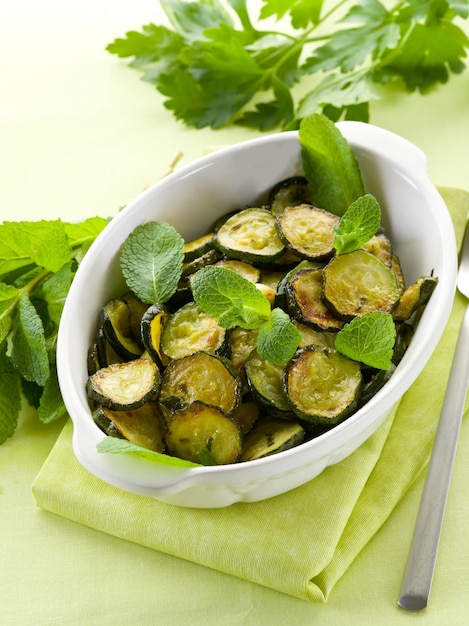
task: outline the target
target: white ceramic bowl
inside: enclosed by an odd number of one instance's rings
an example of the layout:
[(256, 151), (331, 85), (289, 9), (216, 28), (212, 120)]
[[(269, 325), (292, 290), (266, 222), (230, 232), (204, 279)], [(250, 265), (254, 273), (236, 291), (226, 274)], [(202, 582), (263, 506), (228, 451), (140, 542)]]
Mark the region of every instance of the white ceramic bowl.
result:
[(124, 284), (117, 261), (121, 245), (136, 226), (150, 220), (169, 221), (187, 240), (205, 233), (217, 217), (237, 207), (254, 202), (279, 180), (301, 172), (301, 155), (296, 131), (274, 134), (238, 144), (198, 160), (158, 182), (142, 194), (115, 217), (93, 244), (78, 270), (65, 305), (59, 332), (57, 360), (61, 391), (74, 426), (73, 449), (81, 464), (100, 479), (128, 491), (153, 497), (166, 502), (189, 507), (223, 507), (239, 501), (251, 502), (268, 498), (290, 490), (314, 478), (328, 466), (337, 463), (352, 453), (381, 425), (393, 406), (418, 376), (434, 349), (449, 317), (456, 285), (457, 257), (453, 227), (445, 204), (428, 177), (426, 156), (411, 143), (383, 129), (356, 122), (344, 122), (337, 124), (357, 156), (367, 191), (375, 195), (382, 205), (384, 225), (403, 266), (407, 283), (434, 270), (439, 279), (439, 284), (424, 312), (409, 348), (391, 379), (370, 401), (351, 417), (328, 432), (293, 449), (259, 460), (217, 467), (183, 468), (157, 465), (132, 455), (97, 453), (96, 444), (105, 436), (92, 420), (85, 392), (87, 351), (93, 340), (99, 308), (109, 299), (123, 293)]

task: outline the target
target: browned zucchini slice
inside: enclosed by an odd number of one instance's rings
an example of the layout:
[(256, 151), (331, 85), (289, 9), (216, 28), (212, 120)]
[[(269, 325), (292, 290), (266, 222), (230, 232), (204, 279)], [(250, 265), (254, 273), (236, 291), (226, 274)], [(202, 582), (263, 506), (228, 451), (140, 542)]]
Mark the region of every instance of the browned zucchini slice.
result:
[(401, 293), (394, 271), (374, 255), (362, 249), (336, 256), (327, 265), (323, 271), (323, 296), (336, 315), (341, 319), (349, 320), (354, 317), (375, 311), (379, 311), (384, 313), (391, 312), (399, 300)]
[(323, 285), (323, 269), (303, 269), (296, 273), (291, 281), (286, 284), (286, 300), (288, 310), (291, 316), (306, 325), (309, 325), (321, 331), (338, 331), (343, 327), (344, 322), (336, 317), (329, 307), (322, 301)]
[(316, 425), (337, 424), (351, 414), (356, 407), (362, 383), (362, 377), (360, 364), (344, 356), (336, 351), (310, 346), (298, 351), (285, 369), (284, 378), (284, 390), (289, 405), (298, 418), (309, 424)]
[(292, 207), (287, 207), (277, 219), (277, 230), (280, 238), (286, 247), (299, 257), (319, 261), (324, 261), (330, 258), (335, 252), (334, 245), (335, 234), (333, 229), (340, 223), (340, 218), (322, 209), (305, 204)]
[(254, 399), (258, 402), (272, 414), (287, 419), (291, 419), (291, 409), (286, 400), (282, 390), (284, 367), (273, 363), (260, 357), (256, 350), (254, 350), (246, 363), (245, 367), (248, 385)]
[(87, 379), (87, 390), (89, 398), (113, 410), (131, 410), (139, 407), (154, 397), (158, 391), (160, 380), (160, 373), (158, 367), (153, 361), (146, 359), (138, 359), (127, 362), (112, 364), (99, 370)]
[(387, 237), (383, 233), (379, 233), (374, 235), (371, 239), (362, 246), (363, 249), (373, 254), (382, 260), (387, 266), (391, 267), (392, 263), (392, 252), (391, 243)]
[(215, 249), (209, 249), (206, 253), (190, 261), (184, 263), (182, 267), (181, 277), (183, 281), (184, 280), (189, 278), (199, 270), (208, 265), (214, 264), (222, 256), (219, 250)]
[(303, 324), (297, 320), (293, 320), (292, 323), (300, 333), (302, 338), (299, 347), (302, 348), (311, 345), (333, 349), (334, 349), (334, 344), (336, 333), (324, 331), (319, 331), (310, 326)]
[(89, 376), (94, 374), (100, 369), (101, 365), (100, 365), (98, 349), (97, 343), (94, 343), (89, 347), (87, 355), (87, 372)]
[(421, 307), (427, 304), (435, 288), (438, 283), (438, 279), (434, 277), (420, 277), (417, 281), (408, 287), (401, 296), (397, 305), (392, 314), (395, 321), (406, 321)]
[(165, 356), (175, 360), (202, 350), (214, 354), (222, 352), (226, 348), (227, 332), (223, 327), (219, 326), (216, 318), (205, 313), (194, 302), (190, 302), (174, 312), (164, 325), (161, 340), (161, 348)]
[(121, 411), (115, 411), (105, 407), (100, 407), (93, 416), (96, 423), (109, 435), (120, 436), (135, 444), (160, 453), (164, 452), (165, 447), (164, 445), (165, 423), (156, 403), (150, 400), (137, 409)]
[(158, 305), (150, 305), (141, 320), (141, 333), (143, 345), (150, 355), (160, 368), (165, 367), (169, 361), (168, 357), (164, 354), (161, 348), (161, 338), (164, 326), (170, 317), (170, 313)]
[(130, 315), (129, 308), (126, 302), (119, 297), (108, 302), (101, 310), (99, 324), (102, 329), (107, 340), (116, 353), (126, 360), (138, 358), (143, 351), (142, 347), (133, 335), (130, 320)]
[(268, 210), (260, 208), (250, 208), (239, 212), (229, 218), (219, 229), (216, 235), (215, 244), (227, 257), (253, 262), (258, 262), (262, 263), (271, 262), (283, 255), (284, 251), (284, 245), (280, 240), (277, 233), (275, 216)]
[(171, 455), (186, 460), (206, 465), (219, 464), (230, 464), (235, 462), (239, 459), (242, 449), (242, 436), (238, 425), (218, 408), (196, 401), (188, 406), (174, 412), (168, 425), (166, 436), (167, 452)]
[(233, 419), (239, 426), (243, 435), (249, 432), (258, 419), (260, 414), (260, 408), (257, 402), (250, 400), (246, 400), (241, 403), (236, 411), (231, 416)]
[(206, 253), (213, 247), (214, 233), (212, 232), (195, 239), (185, 243), (183, 248), (184, 258), (184, 262), (189, 262), (204, 255)]
[(142, 318), (149, 305), (141, 301), (133, 292), (129, 291), (122, 296), (121, 298), (127, 305), (129, 313), (129, 323), (131, 335), (142, 348), (143, 346), (141, 339), (141, 328), (140, 326)]
[(112, 364), (113, 363), (122, 363), (125, 359), (117, 353), (113, 348), (108, 341), (103, 329), (101, 325), (97, 330), (96, 341), (97, 351), (99, 367), (98, 369)]
[(302, 176), (294, 176), (283, 180), (276, 184), (271, 190), (269, 194), (268, 203), (273, 214), (277, 216), (281, 214), (285, 208), (305, 203), (314, 204), (313, 197), (306, 178)]
[(276, 418), (263, 418), (256, 424), (250, 432), (246, 435), (243, 446), (242, 461), (248, 461), (257, 459), (272, 455), (294, 447), (302, 443), (305, 437), (305, 432), (301, 425), (296, 422), (283, 420)]
[(414, 333), (414, 327), (409, 323), (403, 322), (405, 323), (397, 323), (396, 326), (397, 333), (393, 352), (392, 361), (396, 365), (399, 363), (406, 351), (413, 337)]
[(229, 348), (229, 358), (242, 380), (245, 381), (245, 376), (244, 367), (250, 355), (256, 347), (257, 343), (258, 331), (245, 329), (237, 327), (230, 332), (228, 340)]
[(227, 359), (202, 352), (200, 352), (189, 356), (171, 361), (163, 373), (158, 401), (165, 418), (168, 419), (172, 411), (187, 406), (195, 401), (201, 401), (217, 407), (227, 415), (233, 413), (237, 408), (241, 400), (242, 384), (232, 365)]
[(248, 262), (235, 259), (223, 259), (216, 262), (215, 265), (231, 269), (251, 282), (255, 283), (259, 282), (261, 273), (260, 269), (256, 268), (255, 266)]

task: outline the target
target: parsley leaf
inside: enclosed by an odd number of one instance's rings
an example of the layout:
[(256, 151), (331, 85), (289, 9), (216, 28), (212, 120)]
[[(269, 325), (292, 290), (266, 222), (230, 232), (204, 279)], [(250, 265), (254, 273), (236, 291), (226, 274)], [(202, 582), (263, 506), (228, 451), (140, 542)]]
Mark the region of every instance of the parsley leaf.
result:
[[(171, 27), (149, 24), (142, 26), (141, 32), (130, 31), (107, 46), (109, 52), (123, 58), (130, 58), (130, 66), (144, 73), (142, 77), (166, 97), (163, 104), (183, 123), (198, 128), (209, 126), (216, 128), (237, 124), (266, 131), (276, 127), (286, 129), (297, 128), (303, 118), (313, 113), (323, 113), (335, 121), (341, 118), (369, 121), (369, 102), (382, 96), (383, 90), (376, 89), (391, 82), (408, 90), (424, 93), (463, 70), (469, 41), (457, 20), (468, 18), (469, 0), (407, 0), (385, 3), (378, 0), (337, 0), (328, 4), (321, 0), (265, 0), (254, 9), (243, 0), (160, 0)], [(284, 29), (275, 28), (275, 22), (288, 23)], [(292, 89), (301, 82), (301, 89)]]

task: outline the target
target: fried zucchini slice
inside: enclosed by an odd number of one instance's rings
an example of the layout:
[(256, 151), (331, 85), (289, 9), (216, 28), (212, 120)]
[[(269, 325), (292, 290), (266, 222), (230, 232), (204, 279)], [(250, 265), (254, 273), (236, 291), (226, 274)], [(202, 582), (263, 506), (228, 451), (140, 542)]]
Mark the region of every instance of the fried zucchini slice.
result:
[(99, 325), (103, 330), (104, 335), (115, 352), (124, 359), (127, 360), (138, 358), (143, 351), (142, 347), (132, 333), (131, 321), (129, 307), (126, 301), (120, 297), (109, 301), (102, 309), (99, 318)]
[(231, 416), (233, 419), (239, 426), (243, 435), (249, 432), (257, 421), (260, 414), (260, 408), (257, 402), (250, 400), (246, 400), (241, 403), (236, 411)]
[(305, 268), (294, 274), (293, 278), (286, 284), (286, 301), (288, 310), (291, 316), (303, 324), (311, 326), (320, 331), (338, 331), (343, 327), (344, 321), (338, 318), (333, 312), (330, 307), (325, 304), (322, 298), (323, 288), (323, 270), (319, 269)]
[(334, 228), (341, 222), (339, 217), (325, 210), (306, 204), (302, 204), (294, 207), (287, 207), (277, 219), (277, 231), (280, 239), (288, 249), (292, 251), (297, 257), (318, 261), (325, 261), (332, 257), (335, 251), (334, 246), (335, 233)]
[(111, 436), (119, 436), (135, 444), (157, 452), (163, 453), (165, 449), (164, 440), (164, 436), (166, 428), (164, 420), (155, 401), (149, 401), (137, 409), (116, 411), (110, 409), (102, 406), (97, 409), (93, 415), (93, 419), (104, 432)]
[(252, 262), (266, 263), (272, 262), (284, 254), (284, 246), (278, 236), (276, 226), (276, 218), (270, 211), (262, 208), (250, 208), (241, 211), (230, 217), (219, 229), (216, 235), (215, 244), (227, 257)]
[(161, 347), (161, 340), (163, 329), (165, 324), (171, 316), (169, 312), (159, 305), (151, 305), (146, 311), (141, 320), (141, 333), (143, 346), (160, 368), (164, 367), (169, 363), (169, 359), (164, 353)]
[(302, 338), (298, 347), (302, 348), (311, 345), (333, 349), (334, 349), (334, 344), (336, 333), (324, 331), (319, 331), (309, 326), (303, 324), (297, 320), (293, 320), (292, 323), (300, 333)]
[(241, 461), (250, 461), (272, 455), (294, 447), (304, 442), (305, 432), (302, 426), (296, 422), (283, 420), (276, 418), (262, 418), (245, 437), (243, 447), (243, 451)]
[(384, 233), (377, 233), (367, 242), (363, 244), (362, 248), (367, 251), (381, 259), (388, 267), (392, 267), (392, 250), (391, 243)]
[(248, 280), (253, 283), (259, 282), (261, 273), (260, 269), (248, 262), (235, 259), (223, 259), (217, 262), (213, 265), (224, 267), (230, 269), (234, 271)]
[(239, 426), (229, 417), (216, 407), (205, 404), (198, 400), (188, 406), (174, 412), (169, 423), (165, 439), (168, 454), (186, 460), (207, 465), (231, 464), (239, 459), (242, 449), (242, 436)]
[(392, 312), (393, 318), (396, 322), (406, 321), (421, 307), (426, 305), (438, 283), (437, 277), (429, 277), (425, 276), (420, 278), (414, 283), (407, 288), (401, 296), (397, 305)]
[(164, 355), (171, 359), (178, 359), (200, 351), (216, 354), (225, 351), (227, 339), (227, 331), (219, 325), (216, 318), (207, 314), (194, 302), (189, 302), (173, 313), (164, 325), (161, 340), (161, 348)]
[(99, 370), (87, 379), (87, 392), (90, 399), (95, 401), (102, 405), (114, 410), (129, 410), (138, 408), (154, 397), (158, 392), (161, 375), (155, 362), (147, 359), (138, 359), (127, 362), (112, 364)]
[(315, 426), (337, 424), (342, 421), (353, 412), (356, 408), (362, 384), (362, 378), (361, 367), (359, 363), (348, 358), (336, 351), (312, 346), (308, 346), (298, 351), (285, 369), (283, 378), (284, 392), (287, 402), (291, 409), (303, 422)]
[(236, 327), (230, 332), (228, 340), (229, 346), (229, 357), (232, 364), (238, 374), (245, 383), (246, 381), (244, 367), (249, 357), (257, 345), (258, 330), (254, 330), (244, 329), (240, 327)]
[(362, 249), (360, 249), (334, 257), (323, 270), (323, 297), (328, 305), (338, 318), (349, 321), (354, 317), (375, 311), (380, 311), (384, 313), (391, 312), (399, 300), (401, 294), (395, 272), (376, 256)]
[(184, 243), (183, 251), (184, 255), (184, 262), (186, 263), (194, 260), (202, 256), (206, 253), (213, 248), (214, 233), (212, 232), (195, 239)]
[(158, 401), (163, 414), (168, 421), (172, 411), (185, 407), (195, 401), (200, 401), (218, 407), (223, 413), (230, 415), (237, 409), (241, 400), (242, 386), (241, 380), (230, 363), (227, 359), (203, 352), (195, 354), (171, 361), (163, 373)]
[(292, 176), (281, 181), (274, 185), (270, 191), (268, 199), (268, 204), (272, 212), (275, 216), (279, 216), (283, 212), (286, 207), (296, 206), (302, 204), (314, 204), (313, 196), (306, 178), (302, 176)]
[(291, 409), (284, 396), (282, 388), (283, 380), (284, 367), (273, 363), (260, 357), (256, 349), (254, 350), (246, 363), (245, 368), (248, 385), (254, 399), (258, 402), (273, 415), (287, 419), (291, 419)]

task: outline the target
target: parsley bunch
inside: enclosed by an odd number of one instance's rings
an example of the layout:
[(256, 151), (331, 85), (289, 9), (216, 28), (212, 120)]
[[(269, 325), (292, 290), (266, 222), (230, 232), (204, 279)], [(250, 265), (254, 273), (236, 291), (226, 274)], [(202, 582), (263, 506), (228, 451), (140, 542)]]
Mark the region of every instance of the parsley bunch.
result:
[(49, 423), (66, 414), (57, 379), (55, 351), (58, 327), (64, 303), (77, 266), (92, 242), (108, 222), (105, 218), (96, 217), (77, 224), (71, 224), (56, 220), (6, 222), (0, 223), (0, 444), (13, 434), (16, 428), (23, 395), (32, 406), (37, 408), (40, 422)]
[[(159, 0), (171, 27), (147, 23), (140, 32), (130, 31), (107, 46), (108, 51), (123, 58), (131, 58), (130, 65), (143, 73), (142, 78), (166, 97), (164, 104), (180, 121), (197, 128), (209, 126), (216, 129), (233, 123), (266, 131), (275, 128), (297, 128), (301, 119), (313, 113), (322, 112), (334, 121), (343, 118), (369, 121), (369, 102), (379, 98), (378, 86), (395, 83), (410, 91), (428, 92), (439, 83), (446, 83), (452, 73), (462, 73), (469, 40), (457, 23), (469, 16), (469, 0), (400, 0), (384, 4), (379, 0), (339, 1), (309, 0), (262, 0), (255, 21), (251, 19), (247, 0)], [(270, 28), (280, 22), (284, 29)]]

